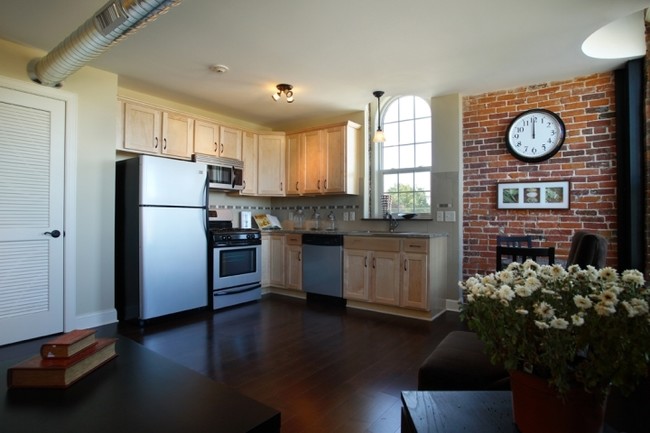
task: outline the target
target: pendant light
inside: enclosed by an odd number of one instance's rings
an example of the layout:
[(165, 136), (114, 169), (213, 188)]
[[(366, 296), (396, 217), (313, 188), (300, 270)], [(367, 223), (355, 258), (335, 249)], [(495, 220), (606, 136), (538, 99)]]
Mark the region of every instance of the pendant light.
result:
[(377, 99), (378, 103), (377, 116), (377, 130), (374, 135), (373, 140), (374, 143), (382, 143), (386, 142), (384, 133), (381, 127), (381, 113), (380, 98), (384, 95), (384, 91), (374, 91), (373, 94)]

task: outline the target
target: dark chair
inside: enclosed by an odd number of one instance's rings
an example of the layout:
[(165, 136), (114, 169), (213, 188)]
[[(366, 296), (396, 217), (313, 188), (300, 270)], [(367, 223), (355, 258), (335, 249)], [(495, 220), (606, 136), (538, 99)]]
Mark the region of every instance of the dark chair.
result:
[(539, 258), (543, 258), (543, 264), (553, 265), (555, 262), (555, 247), (537, 247), (533, 248), (527, 247), (513, 247), (497, 245), (496, 254), (496, 270), (499, 271), (503, 269), (504, 261), (504, 256), (508, 258), (508, 263), (513, 262), (518, 262), (522, 263), (528, 259), (530, 259), (537, 262)]
[(528, 235), (517, 236), (513, 236), (497, 235), (497, 245), (505, 246), (510, 247), (528, 247), (528, 248), (532, 247), (532, 236)]
[(579, 231), (574, 234), (566, 263), (567, 267), (575, 264), (583, 268), (589, 265), (593, 266), (598, 269), (605, 268), (608, 244), (607, 240), (602, 236), (597, 234), (584, 231)]

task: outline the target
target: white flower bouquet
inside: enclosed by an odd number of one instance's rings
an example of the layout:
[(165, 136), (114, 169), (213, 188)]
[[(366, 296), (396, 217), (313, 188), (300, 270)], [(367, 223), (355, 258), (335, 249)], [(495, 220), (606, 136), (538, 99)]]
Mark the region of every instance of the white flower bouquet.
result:
[(638, 270), (626, 270), (620, 274), (612, 268), (596, 269), (590, 266), (584, 269), (574, 265), (565, 270), (561, 265), (541, 266), (530, 260), (522, 264), (512, 263), (502, 271), (484, 276), (478, 275), (460, 283), (465, 299), (461, 306), (461, 317), (485, 344), (487, 352), (494, 364), (501, 364), (508, 370), (522, 370), (543, 377), (562, 394), (576, 385), (605, 397), (613, 385), (625, 393), (631, 392), (641, 378), (647, 375), (650, 364), (650, 316), (649, 312), (650, 290), (646, 289), (643, 275)]

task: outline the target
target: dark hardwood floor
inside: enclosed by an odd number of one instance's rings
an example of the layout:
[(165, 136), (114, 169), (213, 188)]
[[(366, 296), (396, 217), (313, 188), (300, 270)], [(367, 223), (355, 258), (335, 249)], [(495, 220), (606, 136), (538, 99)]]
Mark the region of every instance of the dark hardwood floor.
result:
[[(119, 333), (176, 362), (226, 384), (244, 394), (282, 412), (282, 433), (394, 433), (400, 431), (400, 391), (417, 389), (417, 368), (449, 331), (464, 328), (456, 313), (448, 312), (431, 322), (369, 312), (268, 294), (261, 301), (216, 312), (203, 311), (151, 323), (142, 328), (132, 324), (120, 323), (117, 327)], [(10, 347), (0, 349), (0, 359), (12, 351)]]

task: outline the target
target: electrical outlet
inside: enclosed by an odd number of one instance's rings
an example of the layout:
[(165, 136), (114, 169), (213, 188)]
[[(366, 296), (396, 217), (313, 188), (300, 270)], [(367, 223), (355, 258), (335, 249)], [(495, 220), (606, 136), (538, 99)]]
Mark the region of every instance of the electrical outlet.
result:
[(436, 214), (436, 220), (439, 222), (443, 222), (444, 220), (444, 211), (437, 211)]
[(344, 212), (343, 215), (343, 220), (345, 221), (349, 221), (349, 212)]
[(446, 222), (455, 222), (456, 220), (456, 212), (454, 211), (447, 211), (443, 212), (445, 213), (444, 217)]
[(356, 215), (355, 211), (350, 211), (349, 214), (349, 221), (355, 221), (356, 217)]

